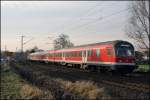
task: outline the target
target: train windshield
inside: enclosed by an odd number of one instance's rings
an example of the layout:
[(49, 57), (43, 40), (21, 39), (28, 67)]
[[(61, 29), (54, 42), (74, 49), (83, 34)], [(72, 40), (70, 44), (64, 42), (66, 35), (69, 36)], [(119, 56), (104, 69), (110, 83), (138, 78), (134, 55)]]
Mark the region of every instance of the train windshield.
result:
[(134, 56), (134, 51), (131, 47), (123, 46), (119, 46), (116, 51), (116, 55), (119, 56), (126, 57), (130, 56)]

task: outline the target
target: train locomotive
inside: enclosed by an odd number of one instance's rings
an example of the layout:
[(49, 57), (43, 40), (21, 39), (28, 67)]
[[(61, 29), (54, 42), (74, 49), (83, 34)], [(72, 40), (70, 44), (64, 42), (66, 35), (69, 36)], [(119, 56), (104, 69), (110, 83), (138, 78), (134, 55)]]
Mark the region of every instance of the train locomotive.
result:
[(83, 45), (73, 47), (69, 48), (66, 48), (58, 50), (49, 50), (47, 51), (37, 52), (29, 54), (28, 59), (32, 61), (45, 62), (51, 62), (58, 63), (64, 65), (70, 65), (84, 69), (99, 70), (115, 72), (119, 72), (128, 73), (132, 72), (135, 68), (136, 67), (134, 61), (135, 61), (134, 52), (134, 46), (130, 43), (126, 41), (118, 40), (114, 40), (116, 41), (111, 41), (98, 43)]

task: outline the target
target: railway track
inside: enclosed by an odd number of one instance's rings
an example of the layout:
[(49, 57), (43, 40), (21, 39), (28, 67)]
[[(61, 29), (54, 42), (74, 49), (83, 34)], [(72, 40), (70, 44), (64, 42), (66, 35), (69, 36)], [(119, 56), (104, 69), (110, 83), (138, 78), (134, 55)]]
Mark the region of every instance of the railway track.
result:
[(72, 68), (74, 69), (70, 68), (67, 68), (63, 66), (49, 65), (38, 64), (34, 64), (33, 68), (36, 68), (36, 70), (40, 70), (44, 71), (45, 74), (50, 74), (48, 70), (55, 72), (61, 72), (63, 74), (67, 75), (67, 77), (75, 78), (80, 79), (92, 80), (93, 81), (99, 83), (101, 83), (115, 86), (116, 87), (124, 88), (129, 89), (135, 91), (146, 93), (149, 93), (150, 91), (150, 89), (149, 84), (139, 83), (137, 83), (137, 79), (135, 82), (132, 77), (128, 78), (130, 77), (124, 77), (118, 76), (120, 77), (112, 76), (109, 75), (107, 77), (106, 74), (101, 74), (93, 72), (91, 73), (92, 72), (87, 72), (86, 70), (86, 72), (83, 70)]

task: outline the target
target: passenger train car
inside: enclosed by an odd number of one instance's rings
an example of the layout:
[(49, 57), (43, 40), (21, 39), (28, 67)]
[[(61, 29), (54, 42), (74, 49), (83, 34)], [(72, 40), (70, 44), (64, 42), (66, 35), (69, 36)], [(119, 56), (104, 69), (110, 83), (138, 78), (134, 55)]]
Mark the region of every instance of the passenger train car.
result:
[(85, 68), (100, 70), (116, 71), (127, 72), (131, 72), (133, 71), (135, 67), (134, 58), (134, 48), (132, 44), (126, 41), (118, 40), (114, 40), (116, 41), (111, 41), (98, 43), (85, 45), (77, 46), (74, 47), (57, 50), (50, 50), (48, 51), (31, 53), (28, 57), (29, 60), (36, 61), (52, 62), (59, 63), (65, 65), (69, 64), (75, 66), (80, 66), (80, 68), (87, 69)]

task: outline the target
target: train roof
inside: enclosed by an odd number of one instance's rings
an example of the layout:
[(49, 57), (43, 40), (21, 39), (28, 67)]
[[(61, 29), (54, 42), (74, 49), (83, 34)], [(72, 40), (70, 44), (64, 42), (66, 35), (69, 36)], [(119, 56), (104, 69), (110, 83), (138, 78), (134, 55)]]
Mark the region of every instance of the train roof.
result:
[(69, 49), (81, 47), (92, 46), (101, 45), (110, 44), (114, 45), (120, 42), (129, 43), (129, 42), (121, 40), (115, 40), (113, 41), (101, 42), (89, 44), (82, 45), (76, 46), (69, 48), (63, 48), (65, 49)]
[(40, 54), (41, 55), (48, 53), (48, 51), (40, 51), (38, 52), (30, 53), (30, 55)]
[[(76, 46), (68, 48), (65, 48), (57, 50), (57, 51), (66, 50), (70, 49), (83, 47), (90, 46), (102, 45), (109, 44), (115, 45), (119, 43), (129, 43), (129, 42), (121, 40), (116, 40), (112, 41), (102, 42), (96, 43), (88, 44)], [(43, 51), (39, 52), (31, 53), (31, 55), (38, 54), (43, 55), (41, 54), (45, 54), (51, 51), (55, 51), (56, 52), (55, 50), (46, 50), (48, 51)], [(132, 45), (132, 44), (131, 43), (131, 45)]]

